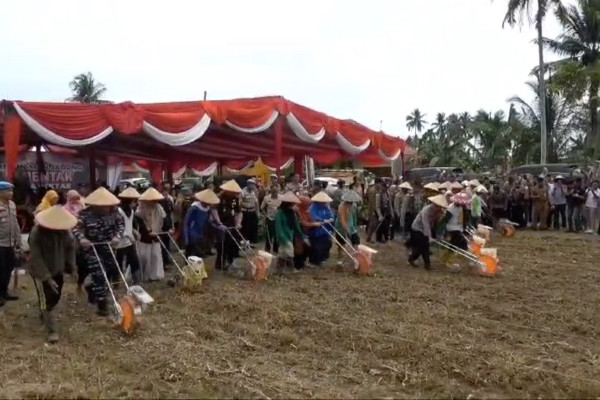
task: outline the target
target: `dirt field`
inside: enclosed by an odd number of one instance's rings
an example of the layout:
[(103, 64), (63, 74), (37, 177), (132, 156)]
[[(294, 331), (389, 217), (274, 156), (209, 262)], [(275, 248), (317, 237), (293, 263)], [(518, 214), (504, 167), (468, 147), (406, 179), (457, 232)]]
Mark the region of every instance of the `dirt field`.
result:
[(93, 315), (93, 310), (76, 299), (72, 282), (58, 312), (62, 338), (58, 345), (45, 345), (45, 335), (36, 314), (33, 290), (26, 277), (20, 292), (22, 300), (0, 308), (0, 397), (55, 398), (159, 398), (235, 397), (240, 398), (436, 398), (538, 398), (588, 398), (600, 395), (600, 325), (598, 280), (600, 241), (597, 237), (567, 234), (519, 232), (513, 239), (493, 238), (504, 268), (503, 275), (492, 279), (448, 273), (437, 262), (433, 272), (407, 267), (404, 248), (397, 243), (379, 247), (376, 276), (362, 279), (330, 268), (270, 278), (258, 285), (214, 274), (200, 293), (191, 295), (180, 294), (163, 283), (145, 287), (157, 300), (148, 311), (143, 328), (132, 337), (126, 337)]

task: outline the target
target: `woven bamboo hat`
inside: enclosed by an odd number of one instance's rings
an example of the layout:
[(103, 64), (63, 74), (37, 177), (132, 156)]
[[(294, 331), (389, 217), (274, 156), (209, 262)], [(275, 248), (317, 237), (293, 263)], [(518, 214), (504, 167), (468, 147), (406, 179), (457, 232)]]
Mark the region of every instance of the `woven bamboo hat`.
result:
[(405, 182), (401, 183), (398, 187), (403, 189), (412, 190), (413, 190), (413, 189), (409, 182)]
[(296, 204), (300, 204), (300, 200), (293, 192), (289, 191), (279, 196), (279, 198), (282, 202)]
[(128, 199), (138, 199), (140, 196), (139, 192), (134, 188), (133, 187), (129, 187), (121, 192), (118, 196), (119, 198)]
[(330, 196), (328, 196), (325, 192), (321, 191), (312, 197), (311, 200), (313, 202), (329, 203), (333, 201)]
[(208, 204), (215, 205), (220, 203), (220, 201), (219, 197), (215, 194), (213, 190), (209, 189), (206, 189), (196, 193), (195, 196), (196, 200)]
[(488, 193), (488, 191), (486, 187), (482, 185), (478, 185), (475, 189), (475, 192), (478, 193)]
[(432, 190), (433, 191), (439, 191), (439, 187), (437, 183), (436, 182), (432, 182), (423, 186), (424, 189)]
[(86, 205), (95, 206), (115, 206), (120, 204), (120, 200), (104, 187), (100, 187), (94, 191), (90, 194), (83, 200)]
[(462, 190), (464, 188), (462, 184), (460, 182), (454, 181), (456, 182), (451, 183), (449, 187), (449, 189), (454, 190)]
[(430, 197), (427, 198), (430, 202), (443, 208), (448, 208), (449, 205), (445, 195), (441, 194), (439, 195), (434, 196)]
[(439, 185), (440, 190), (441, 189), (449, 189), (451, 185), (451, 182), (447, 181), (446, 181)]
[(143, 201), (159, 201), (164, 199), (164, 197), (159, 191), (154, 188), (150, 187), (139, 196), (138, 200)]
[(242, 192), (242, 190), (238, 183), (233, 179), (222, 184), (220, 187), (221, 190), (230, 192), (238, 194)]
[(68, 230), (73, 228), (78, 224), (77, 218), (67, 211), (60, 205), (56, 205), (36, 214), (35, 217), (36, 222), (42, 227), (53, 230)]

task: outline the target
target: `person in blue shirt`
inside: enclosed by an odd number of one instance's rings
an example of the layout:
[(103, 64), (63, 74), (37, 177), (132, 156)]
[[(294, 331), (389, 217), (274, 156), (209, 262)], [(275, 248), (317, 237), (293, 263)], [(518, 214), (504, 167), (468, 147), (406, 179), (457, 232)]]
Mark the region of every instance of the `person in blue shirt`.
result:
[(185, 215), (182, 232), (183, 236), (183, 242), (186, 248), (186, 256), (196, 256), (201, 257), (205, 256), (203, 249), (202, 242), (205, 235), (205, 230), (207, 226), (211, 207), (213, 205), (219, 204), (220, 200), (216, 194), (211, 189), (207, 189), (195, 194), (196, 201), (192, 204)]
[(321, 224), (321, 226), (311, 228), (309, 232), (309, 238), (311, 245), (311, 249), (309, 257), (309, 261), (311, 265), (318, 267), (329, 258), (329, 254), (332, 244), (331, 233), (333, 229), (331, 225), (334, 221), (334, 214), (329, 205), (333, 201), (325, 192), (321, 191), (311, 198), (311, 204), (309, 208), (309, 212), (312, 220)]

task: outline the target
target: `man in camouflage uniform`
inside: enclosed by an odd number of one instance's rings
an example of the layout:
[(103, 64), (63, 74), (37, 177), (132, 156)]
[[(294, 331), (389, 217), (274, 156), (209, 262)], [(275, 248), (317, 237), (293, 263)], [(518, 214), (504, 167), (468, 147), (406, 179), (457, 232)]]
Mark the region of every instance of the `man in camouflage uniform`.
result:
[[(121, 201), (105, 189), (101, 187), (84, 199), (88, 207), (79, 213), (79, 223), (73, 231), (74, 236), (83, 250), (83, 255), (91, 276), (91, 289), (98, 308), (98, 315), (105, 316), (109, 315), (107, 299), (108, 291), (108, 286), (102, 270), (103, 267), (110, 282), (118, 280), (119, 268), (108, 246), (117, 247), (124, 233), (125, 227), (123, 218), (117, 211), (115, 207)], [(95, 245), (95, 243), (104, 243)]]

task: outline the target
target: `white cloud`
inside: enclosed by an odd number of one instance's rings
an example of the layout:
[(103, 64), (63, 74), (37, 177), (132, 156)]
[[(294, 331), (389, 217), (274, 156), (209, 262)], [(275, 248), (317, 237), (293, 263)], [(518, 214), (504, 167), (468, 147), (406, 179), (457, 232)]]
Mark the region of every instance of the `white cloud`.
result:
[[(373, 0), (369, 2), (354, 0), (306, 0), (300, 3), (270, 0), (172, 1), (140, 0), (90, 2), (67, 0), (51, 2), (43, 0), (23, 0), (2, 5), (4, 38), (0, 43), (0, 98), (58, 102), (69, 96), (68, 83), (75, 74), (89, 70), (108, 87), (107, 97), (116, 101), (129, 100), (143, 102), (201, 99), (205, 89), (210, 98), (226, 98), (279, 95), (340, 118), (352, 118), (376, 129), (382, 119), (385, 132), (406, 136), (405, 117), (416, 106), (433, 118), (434, 113), (507, 109), (506, 98), (516, 94), (531, 97), (524, 83), (537, 60), (533, 29), (526, 27), (520, 30), (500, 27), (507, 1), (457, 0)], [(559, 31), (551, 16), (545, 25), (548, 36), (554, 36)]]

